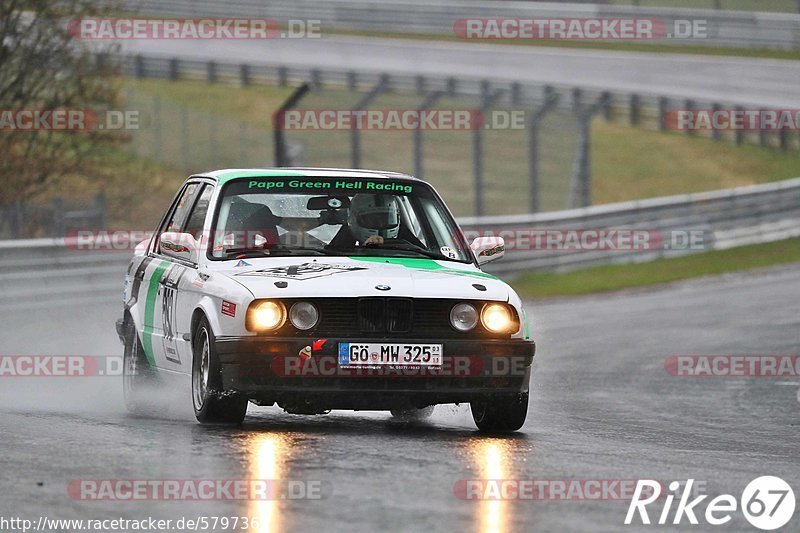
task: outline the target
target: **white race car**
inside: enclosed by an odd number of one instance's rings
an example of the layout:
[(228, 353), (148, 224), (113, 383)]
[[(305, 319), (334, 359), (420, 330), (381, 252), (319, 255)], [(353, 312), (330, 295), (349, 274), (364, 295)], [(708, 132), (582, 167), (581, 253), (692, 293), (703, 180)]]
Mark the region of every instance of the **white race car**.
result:
[(503, 239), (481, 236), (469, 245), (443, 201), (428, 183), (399, 173), (332, 169), (279, 168), (275, 169), (223, 170), (190, 177), (180, 189), (152, 238), (139, 244), (126, 274), (123, 317), (116, 324), (124, 348), (124, 390), (127, 407), (136, 412), (158, 409), (150, 389), (172, 376), (191, 375), (194, 412), (201, 423), (242, 423), (248, 404), (277, 405), (291, 413), (316, 414), (335, 409), (388, 410), (398, 417), (423, 418), (439, 403), (470, 403), (476, 426), (485, 431), (517, 431), (527, 415), (531, 364), (535, 351), (520, 298), (507, 284), (479, 269), (482, 264), (503, 257)]

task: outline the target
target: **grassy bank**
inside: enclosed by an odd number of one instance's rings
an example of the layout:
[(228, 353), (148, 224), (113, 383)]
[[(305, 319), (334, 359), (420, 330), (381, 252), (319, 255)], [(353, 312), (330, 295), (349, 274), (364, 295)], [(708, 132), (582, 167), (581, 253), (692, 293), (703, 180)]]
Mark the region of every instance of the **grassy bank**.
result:
[(746, 246), (725, 250), (713, 251), (688, 256), (657, 260), (649, 263), (605, 266), (561, 274), (540, 272), (531, 272), (522, 276), (512, 284), (523, 298), (536, 298), (562, 296), (572, 296), (650, 286), (705, 276), (741, 271), (757, 268), (800, 262), (800, 239), (795, 238), (771, 243)]

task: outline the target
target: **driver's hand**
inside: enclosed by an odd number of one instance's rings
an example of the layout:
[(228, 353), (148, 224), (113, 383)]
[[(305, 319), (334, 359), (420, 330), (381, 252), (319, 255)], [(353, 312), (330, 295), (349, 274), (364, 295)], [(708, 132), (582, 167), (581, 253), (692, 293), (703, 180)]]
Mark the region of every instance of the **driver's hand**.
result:
[(364, 245), (368, 246), (381, 245), (384, 243), (384, 239), (382, 236), (378, 235), (370, 235), (372, 236), (368, 237), (364, 243)]

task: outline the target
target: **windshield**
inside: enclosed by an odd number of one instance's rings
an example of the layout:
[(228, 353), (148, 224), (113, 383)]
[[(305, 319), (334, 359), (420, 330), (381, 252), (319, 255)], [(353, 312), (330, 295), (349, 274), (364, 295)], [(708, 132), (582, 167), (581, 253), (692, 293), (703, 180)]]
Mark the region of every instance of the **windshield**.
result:
[(472, 255), (450, 214), (430, 187), (420, 182), (401, 180), (357, 178), (276, 178), (244, 178), (230, 182), (223, 189), (215, 219), (210, 258), (219, 260), (258, 256), (285, 255), (342, 255), (388, 257), (423, 257), (468, 263), (473, 261)]

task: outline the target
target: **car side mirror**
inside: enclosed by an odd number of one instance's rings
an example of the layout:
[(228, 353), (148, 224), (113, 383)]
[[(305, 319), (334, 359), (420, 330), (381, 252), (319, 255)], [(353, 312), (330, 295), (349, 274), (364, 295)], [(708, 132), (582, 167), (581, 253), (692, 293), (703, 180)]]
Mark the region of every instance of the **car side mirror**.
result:
[(504, 256), (505, 249), (503, 237), (476, 237), (470, 246), (477, 259), (479, 266), (499, 259)]
[(198, 259), (199, 244), (195, 238), (190, 233), (169, 232), (165, 232), (161, 234), (159, 242), (159, 252), (169, 257), (194, 263), (196, 263)]

